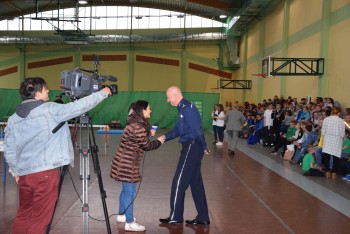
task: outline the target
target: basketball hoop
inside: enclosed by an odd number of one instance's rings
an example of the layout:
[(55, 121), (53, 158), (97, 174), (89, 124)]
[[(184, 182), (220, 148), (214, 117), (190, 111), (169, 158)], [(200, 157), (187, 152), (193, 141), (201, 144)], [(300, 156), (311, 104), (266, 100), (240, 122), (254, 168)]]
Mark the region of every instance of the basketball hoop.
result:
[(251, 74), (254, 76), (265, 78), (266, 78), (266, 74), (264, 73), (262, 74)]

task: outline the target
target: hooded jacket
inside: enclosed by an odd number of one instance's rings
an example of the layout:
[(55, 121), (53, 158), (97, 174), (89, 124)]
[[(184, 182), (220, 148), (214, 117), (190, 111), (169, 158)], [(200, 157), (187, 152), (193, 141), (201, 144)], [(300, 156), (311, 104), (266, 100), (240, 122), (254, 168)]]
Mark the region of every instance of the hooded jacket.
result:
[(66, 122), (55, 134), (51, 131), (59, 124), (87, 112), (109, 96), (101, 90), (77, 101), (66, 104), (61, 104), (32, 99), (26, 100), (16, 107), (16, 112), (8, 120), (6, 131), (4, 149), (4, 154), (9, 167), (10, 173), (14, 176), (20, 176), (52, 169), (71, 164), (73, 167), (74, 157), (74, 153), (69, 128)]
[(146, 120), (142, 118), (134, 112), (130, 113), (127, 119), (127, 125), (124, 130), (119, 146), (112, 161), (110, 177), (118, 181), (133, 183), (139, 182), (141, 179), (140, 167), (140, 163), (144, 155), (144, 152), (154, 150), (161, 146), (161, 142), (158, 140), (150, 141), (150, 135), (149, 126)]

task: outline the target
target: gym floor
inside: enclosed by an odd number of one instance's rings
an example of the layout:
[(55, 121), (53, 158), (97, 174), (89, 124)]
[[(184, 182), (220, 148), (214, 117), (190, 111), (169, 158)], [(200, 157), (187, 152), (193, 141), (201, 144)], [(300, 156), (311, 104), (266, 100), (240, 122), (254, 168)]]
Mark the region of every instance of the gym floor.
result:
[[(326, 233), (349, 234), (350, 226), (350, 183), (340, 179), (334, 180), (330, 179), (305, 177), (301, 175), (301, 167), (284, 161), (281, 157), (269, 155), (270, 149), (257, 145), (249, 146), (244, 139), (240, 138), (235, 155), (228, 155), (226, 143), (220, 148), (212, 145), (213, 138), (211, 133), (206, 133), (206, 138), (211, 154), (202, 159), (202, 170), (211, 221), (211, 226), (175, 225), (161, 225), (157, 219), (169, 217), (169, 202), (171, 182), (178, 159), (181, 145), (175, 140), (163, 144), (160, 149), (146, 153), (144, 164), (143, 179), (134, 206), (134, 214), (138, 222), (146, 227), (146, 233), (157, 234), (169, 233), (174, 234), (187, 234), (194, 233), (198, 234), (259, 233)], [(107, 233), (106, 223), (98, 181), (93, 169), (93, 164), (90, 160), (90, 177), (88, 191), (89, 214), (92, 218), (85, 222), (82, 217), (82, 204), (77, 194), (82, 195), (82, 182), (79, 178), (79, 168), (80, 160), (77, 146), (76, 151), (75, 167), (69, 169), (69, 173), (65, 176), (57, 208), (54, 217), (50, 233), (65, 234), (82, 233), (84, 227), (88, 229), (89, 233)], [(102, 174), (103, 186), (107, 195), (106, 200), (111, 229), (112, 233), (125, 233), (123, 224), (116, 223), (116, 214), (118, 210), (118, 201), (121, 185), (109, 177), (110, 162), (119, 143), (120, 135), (109, 135), (107, 140), (104, 135), (95, 135), (96, 143), (99, 147), (99, 161)], [(7, 178), (6, 183), (0, 183), (0, 233), (5, 234), (11, 233), (11, 229), (18, 205), (18, 197), (17, 186), (13, 177), (7, 171)], [(195, 219), (196, 211), (189, 188), (186, 195), (184, 219)], [(87, 140), (83, 133), (82, 140), (82, 146)], [(4, 171), (1, 165), (0, 174), (2, 178)], [(2, 166), (4, 160), (1, 154), (0, 161)], [(157, 135), (164, 133), (161, 129)]]

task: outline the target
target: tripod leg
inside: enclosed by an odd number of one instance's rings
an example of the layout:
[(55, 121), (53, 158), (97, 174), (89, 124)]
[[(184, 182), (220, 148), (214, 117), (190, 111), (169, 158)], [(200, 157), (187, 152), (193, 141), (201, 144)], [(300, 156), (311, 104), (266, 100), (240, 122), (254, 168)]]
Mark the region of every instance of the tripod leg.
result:
[[(97, 144), (96, 144), (94, 135), (93, 134), (93, 129), (91, 126), (91, 130), (93, 138), (93, 145), (91, 145), (91, 152), (94, 169), (95, 174), (97, 175), (101, 198), (104, 212), (106, 223), (108, 234), (111, 234), (111, 229), (109, 219), (108, 211), (105, 198), (106, 199), (107, 198), (106, 193), (104, 189), (103, 183), (102, 179), (100, 166), (97, 152), (98, 152)], [(89, 143), (90, 141), (90, 134), (89, 136)]]
[(51, 227), (51, 226), (54, 216), (57, 206), (59, 199), (59, 197), (61, 190), (63, 184), (64, 178), (68, 171), (69, 170), (68, 165), (66, 165), (62, 167), (60, 173), (60, 179), (58, 192), (58, 196), (57, 200), (55, 204), (54, 210), (52, 216), (52, 217), (49, 224), (48, 225), (46, 232), (46, 234), (49, 234)]

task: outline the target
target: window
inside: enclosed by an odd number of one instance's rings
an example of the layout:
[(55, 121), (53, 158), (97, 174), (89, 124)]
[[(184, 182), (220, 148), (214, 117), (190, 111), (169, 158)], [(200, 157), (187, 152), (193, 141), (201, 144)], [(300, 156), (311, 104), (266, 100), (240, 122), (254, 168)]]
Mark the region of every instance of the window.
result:
[[(183, 13), (158, 9), (135, 7), (113, 6), (97, 6), (95, 7), (85, 7), (75, 8), (47, 11), (36, 14), (31, 14), (23, 16), (24, 20), (22, 22), (22, 17), (18, 17), (14, 19), (0, 21), (0, 28), (4, 30), (18, 31), (24, 29), (25, 31), (38, 30), (46, 31), (59, 29), (62, 30), (74, 30), (78, 29), (85, 30), (106, 30), (129, 29), (155, 29), (188, 28), (208, 28), (226, 27), (226, 24), (213, 20), (192, 15), (187, 15)], [(55, 20), (59, 17), (60, 21)], [(41, 19), (32, 19), (37, 17)]]

